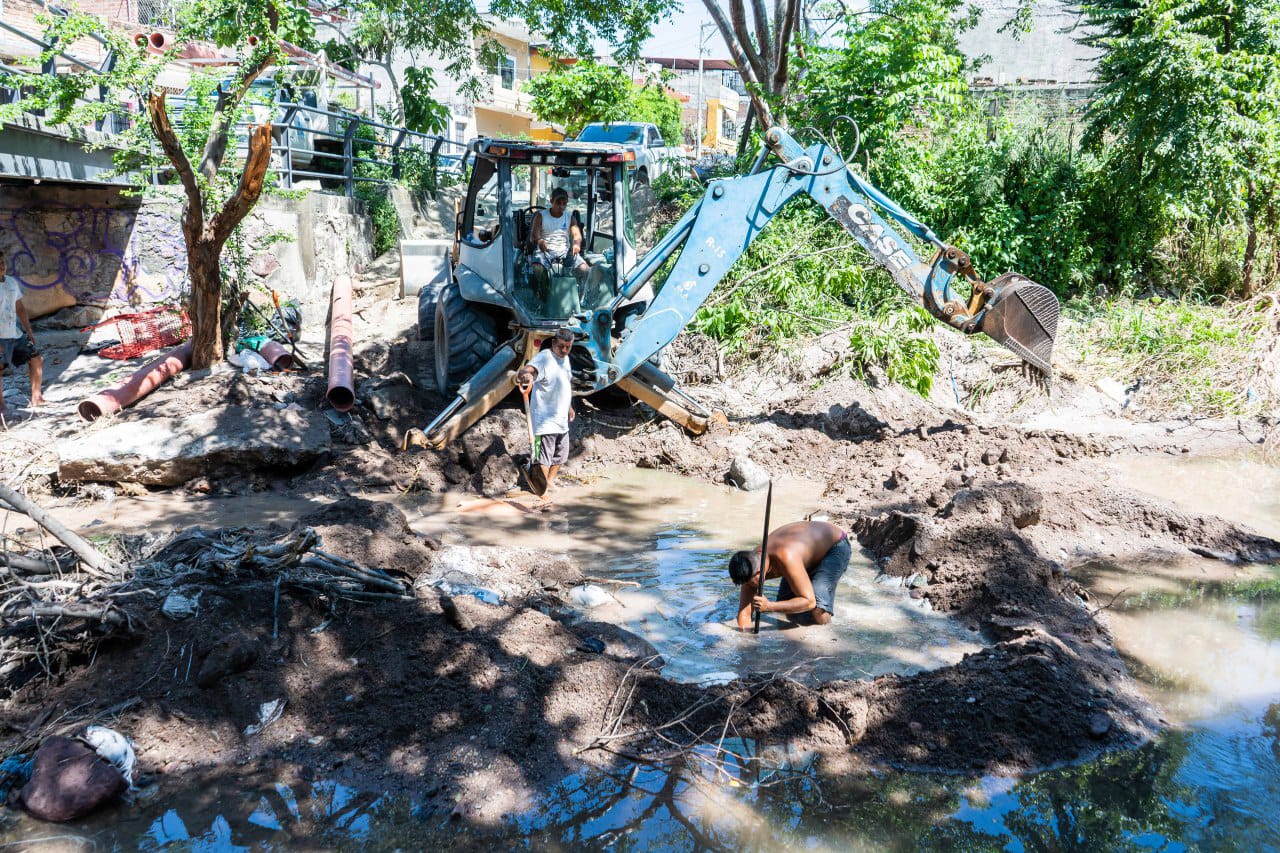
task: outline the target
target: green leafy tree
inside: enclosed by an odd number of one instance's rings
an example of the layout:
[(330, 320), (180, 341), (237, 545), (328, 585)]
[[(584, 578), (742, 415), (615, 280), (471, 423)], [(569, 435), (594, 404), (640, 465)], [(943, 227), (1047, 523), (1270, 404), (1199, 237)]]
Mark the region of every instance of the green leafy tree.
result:
[(965, 59), (958, 46), (957, 34), (973, 24), (963, 0), (890, 0), (876, 5), (877, 15), (869, 18), (855, 12), (845, 16), (843, 45), (810, 48), (805, 59), (805, 72), (797, 86), (804, 124), (833, 129), (848, 148), (856, 142), (851, 125), (838, 121), (841, 116), (851, 117), (860, 129), (862, 146), (875, 156), (893, 140), (905, 134), (919, 135), (949, 125), (966, 105)]
[(597, 39), (612, 44), (614, 55), (625, 62), (639, 57), (641, 44), (649, 37), (652, 25), (676, 9), (677, 0), (605, 0), (575, 5), (570, 11), (560, 0), (493, 0), (483, 14), (474, 0), (337, 0), (326, 7), (352, 20), (321, 24), (363, 63), (380, 67), (389, 78), (399, 117), (435, 116), (443, 109), (430, 95), (424, 82), (431, 74), (425, 66), (410, 66), (403, 85), (396, 74), (395, 56), (432, 56), (442, 60), (445, 75), (460, 82), (460, 96), (473, 100), (483, 95), (487, 78), (505, 55), (496, 42), (488, 38), (489, 20), (522, 20), (546, 41), (546, 51), (555, 56), (592, 56)]
[[(24, 97), (0, 107), (0, 123), (31, 109), (47, 110), (46, 122), (74, 129), (111, 119), (127, 128), (111, 137), (118, 171), (135, 175), (141, 183), (152, 173), (182, 189), (184, 201), (181, 226), (186, 244), (190, 287), (188, 305), (193, 327), (192, 367), (206, 367), (223, 356), (223, 247), (261, 195), (271, 152), (271, 127), (268, 121), (249, 129), (244, 161), (228, 157), (237, 122), (246, 115), (252, 83), (282, 56), (281, 39), (304, 47), (312, 44), (311, 17), (305, 5), (283, 0), (199, 0), (181, 5), (177, 29), (168, 56), (157, 58), (135, 44), (127, 33), (109, 28), (98, 18), (70, 11), (45, 17), (47, 43), (66, 46), (92, 32), (103, 38), (117, 61), (107, 70), (76, 69), (56, 75), (7, 74), (0, 76), (0, 85), (22, 90)], [(171, 105), (156, 80), (165, 62), (190, 42), (208, 42), (236, 50), (237, 62), (230, 70), (192, 71), (191, 85), (180, 106)], [(106, 92), (105, 98), (80, 101), (89, 90)], [(145, 105), (145, 119), (130, 110), (131, 102)], [(55, 47), (43, 54), (41, 61), (54, 59)]]
[(1239, 223), (1246, 235), (1240, 261), (1242, 290), (1251, 295), (1259, 282), (1255, 265), (1265, 242), (1274, 254), (1277, 223), (1277, 183), (1280, 167), (1280, 0), (1241, 3), (1228, 0), (1102, 0), (1083, 6), (1094, 33), (1083, 41), (1104, 51), (1098, 66), (1099, 90), (1089, 109), (1085, 144), (1105, 157), (1110, 177), (1098, 186), (1098, 212), (1107, 217), (1117, 235), (1109, 261), (1116, 278), (1144, 270), (1155, 242), (1181, 222), (1224, 221)]
[(658, 126), (666, 140), (682, 139), (680, 103), (667, 92), (660, 81), (654, 80), (644, 85), (636, 85), (620, 67), (584, 62), (567, 67), (554, 67), (552, 71), (534, 78), (525, 84), (525, 90), (532, 95), (531, 110), (543, 121), (564, 125), (567, 135), (576, 137), (585, 125), (596, 122), (611, 123), (628, 121), (653, 123)]
[(525, 84), (525, 91), (532, 95), (531, 109), (542, 121), (564, 125), (567, 135), (576, 137), (585, 125), (595, 122), (610, 123), (627, 119), (627, 103), (634, 86), (622, 68), (587, 61), (565, 68), (553, 67), (552, 71), (534, 78)]
[(633, 91), (628, 101), (627, 110), (628, 120), (647, 122), (657, 125), (664, 139), (669, 145), (680, 144), (683, 139), (682, 125), (681, 121), (682, 111), (681, 103), (669, 93), (660, 81), (652, 81), (645, 86), (633, 86)]

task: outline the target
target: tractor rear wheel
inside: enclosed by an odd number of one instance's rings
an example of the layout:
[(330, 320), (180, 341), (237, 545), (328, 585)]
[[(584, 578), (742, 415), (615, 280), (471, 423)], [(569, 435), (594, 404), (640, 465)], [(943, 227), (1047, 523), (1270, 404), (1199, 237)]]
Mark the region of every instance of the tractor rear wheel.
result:
[(435, 281), (424, 284), (418, 295), (418, 339), (428, 343), (435, 342), (436, 311), (439, 298), (444, 285)]
[(493, 355), (498, 345), (496, 319), (478, 304), (467, 301), (462, 295), (457, 282), (452, 280), (440, 288), (436, 302), (435, 327), (435, 377), (438, 390), (446, 397), (455, 394), (459, 386), (471, 378)]

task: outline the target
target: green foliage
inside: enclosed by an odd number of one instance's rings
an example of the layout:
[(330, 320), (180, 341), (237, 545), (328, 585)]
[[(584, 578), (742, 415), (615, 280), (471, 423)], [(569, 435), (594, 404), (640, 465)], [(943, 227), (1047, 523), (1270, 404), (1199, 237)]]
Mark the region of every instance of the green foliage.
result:
[(1164, 236), (1193, 222), (1235, 223), (1249, 235), (1241, 260), (1243, 289), (1253, 289), (1253, 268), (1260, 241), (1275, 244), (1280, 163), (1280, 1), (1240, 3), (1223, 0), (1097, 0), (1084, 6), (1089, 25), (1097, 32), (1083, 41), (1105, 51), (1098, 66), (1099, 90), (1089, 109), (1085, 144), (1106, 161), (1109, 180), (1097, 185), (1096, 211), (1107, 212), (1116, 237), (1104, 245), (1104, 271), (1110, 281), (1122, 284), (1147, 272), (1147, 259)]
[(670, 169), (659, 176), (650, 184), (659, 205), (676, 207), (682, 210), (689, 207), (702, 197), (706, 189), (702, 182), (684, 170)]
[(845, 17), (844, 44), (838, 47), (813, 46), (808, 52), (805, 73), (796, 83), (799, 104), (793, 107), (794, 124), (832, 129), (847, 152), (855, 142), (850, 124), (837, 122), (840, 116), (851, 117), (861, 129), (863, 146), (875, 157), (898, 134), (912, 132), (928, 134), (961, 114), (967, 89), (964, 77), (965, 61), (957, 42), (957, 34), (972, 25), (963, 0), (887, 0), (876, 7), (880, 14), (871, 17), (854, 11)]
[(607, 42), (615, 59), (623, 63), (639, 59), (643, 43), (650, 37), (653, 25), (669, 17), (679, 6), (678, 0), (596, 0), (569, 5), (560, 0), (493, 0), (488, 11), (496, 19), (521, 20), (547, 40), (547, 52), (553, 55), (589, 57), (597, 54), (596, 41)]
[(365, 211), (372, 223), (374, 236), (373, 245), (373, 255), (377, 257), (397, 246), (402, 232), (400, 219), (386, 186), (377, 184), (361, 183), (356, 186), (355, 195), (365, 204)]
[(548, 73), (535, 77), (527, 82), (523, 88), (533, 97), (529, 108), (543, 121), (565, 125), (567, 135), (576, 137), (585, 125), (594, 122), (614, 122), (628, 120), (627, 103), (635, 88), (624, 70), (616, 66), (602, 65), (589, 60), (566, 68), (557, 65)]
[(940, 358), (939, 346), (927, 335), (937, 324), (923, 308), (911, 307), (887, 315), (881, 318), (858, 323), (852, 331), (850, 339), (855, 369), (862, 376), (870, 365), (880, 365), (891, 380), (911, 389), (921, 396), (929, 395)]
[(441, 133), (448, 127), (449, 117), (449, 108), (435, 99), (430, 95), (435, 83), (431, 70), (426, 68), (408, 67), (405, 72), (405, 81), (401, 89), (401, 96), (404, 106), (404, 123), (409, 129), (424, 133)]
[(683, 138), (681, 119), (682, 110), (680, 102), (670, 95), (660, 81), (652, 81), (643, 86), (634, 86), (628, 100), (626, 108), (627, 120), (631, 121), (652, 123), (657, 126), (668, 145), (678, 145)]
[(873, 264), (840, 227), (812, 202), (796, 202), (780, 213), (731, 270), (724, 284), (696, 315), (690, 327), (717, 340), (729, 352), (746, 352), (848, 327), (851, 346), (851, 368), (862, 377), (871, 366), (881, 367), (892, 380), (927, 396), (939, 358), (939, 350), (927, 333), (936, 325), (921, 308), (913, 307), (884, 270)]
[(296, 45), (309, 48), (316, 47), (314, 20), (306, 4), (282, 0), (189, 0), (177, 5), (179, 17), (179, 32), (183, 37), (209, 40), (221, 47), (235, 47), (246, 44), (250, 35), (266, 40), (273, 36)]
[(565, 125), (567, 136), (576, 137), (585, 125), (596, 122), (648, 122), (657, 125), (666, 140), (679, 140), (682, 135), (680, 123), (681, 111), (680, 103), (669, 95), (659, 79), (642, 86), (635, 84), (622, 68), (585, 61), (567, 67), (555, 65), (550, 72), (533, 78), (523, 88), (532, 95), (531, 110), (543, 121)]
[(1244, 414), (1254, 406), (1247, 389), (1255, 377), (1246, 357), (1258, 331), (1256, 318), (1236, 308), (1212, 306), (1188, 300), (1151, 300), (1142, 302), (1114, 301), (1092, 310), (1080, 330), (1086, 344), (1082, 348), (1083, 360), (1127, 377), (1157, 377), (1167, 386), (1166, 397), (1194, 412), (1209, 415)]

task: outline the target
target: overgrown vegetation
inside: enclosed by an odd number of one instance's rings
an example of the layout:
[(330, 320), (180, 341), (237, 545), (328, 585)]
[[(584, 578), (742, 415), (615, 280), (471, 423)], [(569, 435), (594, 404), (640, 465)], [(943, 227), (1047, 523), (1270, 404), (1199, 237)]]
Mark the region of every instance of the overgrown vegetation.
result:
[(1263, 390), (1254, 383), (1256, 370), (1248, 355), (1255, 339), (1266, 319), (1252, 304), (1211, 306), (1182, 300), (1163, 300), (1158, 298), (1142, 302), (1122, 301), (1077, 306), (1084, 321), (1080, 326), (1082, 359), (1116, 375), (1132, 377), (1136, 385), (1159, 379), (1166, 403), (1188, 414), (1223, 415), (1243, 414), (1258, 409)]
[[(957, 37), (976, 21), (974, 9), (958, 0), (885, 0), (873, 15), (851, 10), (838, 31), (843, 43), (808, 44), (792, 59), (791, 101), (783, 109), (805, 142), (805, 127), (817, 128), (854, 158), (855, 167), (946, 239), (968, 251), (985, 279), (1016, 269), (1070, 301), (1084, 329), (1086, 358), (1133, 381), (1167, 382), (1168, 404), (1208, 413), (1248, 412), (1266, 405), (1264, 384), (1255, 380), (1259, 335), (1275, 333), (1250, 310), (1223, 303), (1274, 287), (1280, 274), (1276, 188), (1280, 173), (1280, 0), (1242, 5), (1109, 0), (1084, 7), (1092, 25), (1089, 43), (1101, 50), (1099, 97), (1091, 104), (1062, 97), (971, 90), (966, 82), (975, 69), (958, 49)], [(831, 328), (832, 322), (858, 322), (853, 349), (923, 392), (915, 368), (929, 365), (928, 348), (901, 345), (916, 334), (896, 295), (876, 270), (839, 273), (869, 262), (864, 254), (835, 248), (850, 241), (841, 232), (824, 239), (810, 217), (785, 210), (698, 316), (698, 327), (735, 351)], [(662, 201), (691, 205), (701, 193), (686, 180), (654, 185)], [(829, 253), (815, 270), (798, 260), (820, 249)], [(840, 304), (859, 303), (843, 314), (824, 293), (830, 287)]]

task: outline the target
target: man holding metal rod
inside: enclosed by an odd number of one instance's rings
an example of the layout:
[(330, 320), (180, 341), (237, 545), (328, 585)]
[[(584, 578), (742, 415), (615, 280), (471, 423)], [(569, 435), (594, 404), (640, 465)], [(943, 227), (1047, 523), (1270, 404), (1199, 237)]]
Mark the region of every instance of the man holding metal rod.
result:
[(750, 630), (756, 612), (781, 613), (797, 623), (825, 625), (832, 620), (836, 585), (847, 569), (852, 551), (847, 533), (836, 525), (818, 521), (789, 523), (769, 532), (766, 545), (768, 558), (763, 571), (763, 579), (781, 578), (777, 599), (769, 602), (761, 586), (761, 547), (737, 552), (729, 559), (729, 576), (741, 590), (737, 626), (743, 630)]

